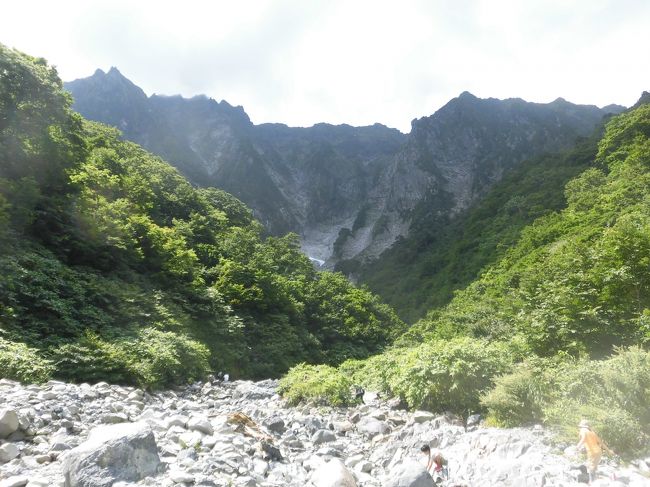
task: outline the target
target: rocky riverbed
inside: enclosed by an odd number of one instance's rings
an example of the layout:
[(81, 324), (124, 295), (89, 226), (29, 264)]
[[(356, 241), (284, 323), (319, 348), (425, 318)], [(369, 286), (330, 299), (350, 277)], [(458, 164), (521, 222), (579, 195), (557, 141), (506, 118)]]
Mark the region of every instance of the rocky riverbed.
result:
[[(567, 487), (585, 485), (579, 482), (579, 459), (563, 452), (563, 445), (554, 445), (548, 432), (540, 427), (525, 429), (503, 429), (483, 428), (474, 417), (467, 429), (454, 417), (423, 412), (404, 412), (395, 401), (381, 401), (373, 394), (364, 395), (364, 403), (352, 408), (339, 409), (311, 406), (287, 407), (276, 392), (277, 382), (208, 382), (152, 394), (137, 389), (100, 383), (93, 385), (50, 382), (41, 387), (0, 380), (0, 487), (78, 486), (82, 487), (171, 486), (175, 485), (268, 487), (273, 486), (344, 487), (421, 487), (434, 485), (430, 476), (423, 470), (424, 459), (418, 448), (425, 443), (442, 451), (449, 462), (449, 486), (502, 486)], [(650, 486), (650, 458), (624, 466), (604, 463), (593, 486)]]

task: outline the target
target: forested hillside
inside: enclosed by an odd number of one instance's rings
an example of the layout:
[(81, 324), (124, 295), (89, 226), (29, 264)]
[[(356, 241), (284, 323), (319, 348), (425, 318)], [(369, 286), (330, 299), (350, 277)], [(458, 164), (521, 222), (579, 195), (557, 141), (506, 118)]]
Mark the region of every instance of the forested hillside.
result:
[(354, 287), (340, 274), (318, 273), (300, 251), (296, 235), (263, 239), (260, 225), (241, 202), (219, 189), (194, 189), (173, 167), (134, 144), (122, 141), (117, 130), (87, 121), (70, 109), (71, 101), (55, 71), (46, 62), (0, 46), (0, 365), (2, 376), (24, 380), (43, 380), (50, 376), (71, 380), (101, 380), (155, 386), (177, 383), (222, 370), (241, 377), (276, 377), (298, 361), (336, 363), (351, 357), (360, 358), (379, 351), (405, 329), (394, 313), (369, 292)]
[[(502, 241), (513, 240), (513, 246), (497, 253), (497, 260), (463, 290), (457, 292), (449, 304), (433, 310), (406, 333), (391, 350), (366, 360), (344, 362), (339, 368), (299, 366), (291, 371), (282, 384), (285, 395), (295, 401), (307, 398), (338, 403), (351, 401), (347, 388), (354, 382), (400, 397), (409, 407), (452, 410), (465, 415), (472, 411), (487, 411), (492, 424), (511, 425), (544, 422), (572, 438), (580, 417), (587, 417), (618, 452), (648, 451), (650, 435), (650, 353), (646, 350), (650, 339), (650, 105), (639, 103), (634, 109), (609, 121), (590, 164), (589, 151), (577, 150), (578, 164), (590, 166), (564, 185), (567, 207), (559, 211), (547, 212), (513, 234), (491, 230)], [(523, 208), (532, 208), (530, 200)]]

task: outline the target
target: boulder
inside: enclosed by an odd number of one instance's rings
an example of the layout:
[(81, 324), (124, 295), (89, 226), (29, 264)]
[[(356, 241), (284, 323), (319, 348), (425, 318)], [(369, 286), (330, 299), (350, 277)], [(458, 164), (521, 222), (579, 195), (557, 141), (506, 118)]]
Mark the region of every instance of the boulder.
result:
[(431, 487), (433, 484), (433, 480), (431, 476), (426, 470), (424, 465), (414, 460), (406, 460), (406, 461), (396, 466), (385, 482), (381, 484), (384, 487)]
[(189, 421), (187, 425), (189, 430), (197, 431), (204, 434), (208, 435), (212, 435), (214, 433), (214, 429), (211, 423), (206, 418), (198, 417), (192, 417)]
[(285, 421), (280, 417), (277, 416), (266, 419), (262, 424), (270, 431), (274, 433), (282, 434), (286, 430)]
[(18, 430), (19, 426), (19, 421), (17, 413), (12, 409), (2, 409), (0, 412), (0, 438), (6, 438), (13, 433)]
[(427, 411), (418, 410), (413, 413), (413, 421), (416, 423), (423, 423), (428, 421), (432, 421), (436, 416), (433, 414)]
[(173, 482), (178, 483), (185, 483), (192, 484), (195, 480), (194, 476), (186, 472), (177, 470), (170, 472), (170, 478)]
[(262, 457), (264, 460), (277, 461), (282, 461), (283, 457), (279, 449), (267, 441), (262, 440), (259, 445), (260, 449), (262, 453)]
[(480, 424), (481, 420), (482, 419), (480, 414), (473, 414), (468, 417), (466, 423), (467, 427), (472, 427), (477, 426)]
[(319, 466), (313, 473), (311, 479), (315, 487), (356, 487), (357, 485), (353, 476), (343, 463), (339, 459), (333, 458), (332, 460)]
[(384, 422), (371, 417), (363, 417), (356, 425), (358, 431), (362, 433), (371, 438), (379, 434), (385, 434), (389, 433), (391, 429), (389, 425)]
[(20, 452), (18, 447), (12, 443), (6, 443), (0, 446), (0, 464), (8, 462), (19, 456)]
[(311, 440), (314, 445), (318, 445), (327, 442), (336, 441), (336, 436), (333, 432), (329, 430), (322, 429), (315, 432), (312, 437)]
[(98, 427), (92, 430), (87, 441), (68, 452), (63, 462), (62, 468), (65, 479), (65, 487), (109, 487), (118, 481), (134, 482), (157, 473), (161, 465), (154, 436), (149, 426), (145, 423), (129, 423)]
[(251, 382), (240, 382), (233, 392), (233, 398), (235, 399), (254, 400), (269, 399), (274, 396), (276, 390), (266, 387), (261, 387), (262, 383), (255, 384)]
[(0, 487), (22, 487), (27, 485), (29, 481), (29, 477), (21, 475), (19, 476), (13, 476), (1, 481), (0, 482)]

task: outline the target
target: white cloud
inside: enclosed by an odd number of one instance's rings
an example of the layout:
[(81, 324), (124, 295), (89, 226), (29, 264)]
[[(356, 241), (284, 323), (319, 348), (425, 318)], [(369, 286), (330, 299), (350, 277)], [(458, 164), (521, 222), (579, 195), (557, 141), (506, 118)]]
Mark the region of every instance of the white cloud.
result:
[(66, 79), (88, 76), (98, 67), (105, 69), (114, 65), (148, 93), (181, 93), (187, 96), (202, 93), (243, 106), (255, 122), (277, 121), (299, 126), (320, 122), (364, 124), (380, 122), (408, 131), (410, 119), (429, 114), (465, 89), (483, 97), (518, 97), (543, 103), (559, 96), (578, 103), (608, 104), (613, 102), (631, 105), (644, 89), (650, 89), (650, 28), (650, 3), (643, 0), (489, 0), (331, 1), (267, 0), (234, 2), (186, 0), (181, 2), (111, 0), (59, 2), (24, 0), (4, 5), (0, 25), (0, 42), (49, 59)]

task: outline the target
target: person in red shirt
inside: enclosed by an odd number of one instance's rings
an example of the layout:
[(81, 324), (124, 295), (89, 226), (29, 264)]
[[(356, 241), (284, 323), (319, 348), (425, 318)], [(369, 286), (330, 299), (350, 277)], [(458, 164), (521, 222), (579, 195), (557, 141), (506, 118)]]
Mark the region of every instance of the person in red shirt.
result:
[(428, 444), (426, 444), (421, 447), (420, 451), (428, 457), (426, 470), (431, 474), (435, 481), (442, 480), (446, 480), (448, 477), (448, 472), (446, 466), (447, 462), (439, 451), (432, 452)]

